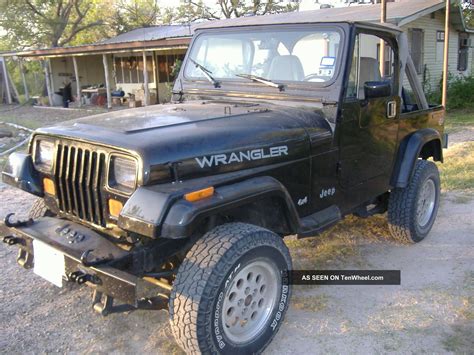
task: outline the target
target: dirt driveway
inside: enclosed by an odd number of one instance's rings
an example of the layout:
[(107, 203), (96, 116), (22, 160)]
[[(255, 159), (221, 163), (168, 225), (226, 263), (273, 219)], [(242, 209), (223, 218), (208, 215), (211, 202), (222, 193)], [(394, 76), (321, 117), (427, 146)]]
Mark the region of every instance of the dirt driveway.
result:
[[(357, 238), (357, 255), (345, 257), (345, 268), (360, 267), (362, 261), (368, 269), (401, 269), (402, 286), (336, 286), (300, 287), (295, 290), (293, 304), (277, 337), (267, 350), (267, 354), (353, 353), (357, 354), (393, 352), (402, 353), (442, 352), (472, 353), (474, 346), (474, 198), (460, 200), (457, 193), (444, 194), (437, 221), (428, 239), (414, 246), (402, 245), (385, 237), (375, 238), (372, 230), (384, 223), (383, 218), (375, 217), (370, 221), (352, 220), (343, 223)], [(1, 271), (0, 278), (2, 305), (0, 315), (2, 330), (0, 349), (5, 353), (28, 352), (68, 352), (103, 353), (114, 352), (179, 353), (168, 328), (167, 315), (164, 311), (137, 311), (113, 314), (105, 318), (96, 315), (91, 311), (90, 290), (71, 285), (65, 289), (59, 289), (16, 265), (14, 250), (2, 244), (0, 248)], [(3, 185), (0, 189), (2, 202), (0, 212), (2, 217), (10, 210), (27, 210), (31, 197)], [(333, 267), (337, 261), (328, 260), (327, 269)]]

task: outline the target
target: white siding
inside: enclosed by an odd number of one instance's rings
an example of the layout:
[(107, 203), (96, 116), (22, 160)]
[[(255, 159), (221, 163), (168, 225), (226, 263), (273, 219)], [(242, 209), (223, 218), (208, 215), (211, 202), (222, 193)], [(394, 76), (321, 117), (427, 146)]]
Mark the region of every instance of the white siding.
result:
[[(437, 46), (436, 35), (437, 31), (444, 31), (444, 11), (438, 11), (434, 13), (434, 19), (429, 15), (420, 18), (401, 27), (408, 33), (409, 29), (416, 28), (424, 29), (424, 58), (423, 60), (426, 65), (425, 76), (423, 73), (419, 75), (420, 82), (423, 82), (424, 75), (426, 82), (425, 89), (435, 91), (439, 89), (439, 85), (441, 78), (443, 66), (443, 58)], [(468, 67), (466, 71), (462, 72), (457, 70), (458, 62), (458, 51), (459, 41), (458, 32), (453, 26), (450, 30), (449, 45), (449, 73), (456, 76), (464, 75), (468, 75), (472, 72), (474, 64), (473, 51), (472, 47), (469, 51)], [(444, 42), (440, 44), (444, 47)], [(408, 35), (409, 41), (411, 36)]]

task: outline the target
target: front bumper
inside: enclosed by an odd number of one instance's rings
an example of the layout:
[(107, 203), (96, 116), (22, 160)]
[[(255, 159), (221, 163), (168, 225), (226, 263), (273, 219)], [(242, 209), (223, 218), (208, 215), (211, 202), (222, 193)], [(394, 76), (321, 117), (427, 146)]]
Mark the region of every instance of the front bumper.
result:
[(0, 233), (5, 243), (20, 247), (17, 260), (20, 265), (28, 269), (34, 267), (34, 255), (33, 240), (39, 240), (64, 255), (65, 267), (65, 281), (74, 281), (85, 284), (91, 287), (97, 292), (118, 299), (135, 307), (139, 307), (140, 301), (144, 299), (153, 299), (158, 296), (166, 300), (171, 288), (168, 284), (155, 279), (143, 278), (132, 274), (126, 271), (127, 267), (134, 256), (131, 252), (122, 249), (99, 234), (81, 225), (65, 220), (49, 217), (44, 217), (34, 221), (33, 220), (10, 223), (8, 216), (5, 221), (0, 224)]

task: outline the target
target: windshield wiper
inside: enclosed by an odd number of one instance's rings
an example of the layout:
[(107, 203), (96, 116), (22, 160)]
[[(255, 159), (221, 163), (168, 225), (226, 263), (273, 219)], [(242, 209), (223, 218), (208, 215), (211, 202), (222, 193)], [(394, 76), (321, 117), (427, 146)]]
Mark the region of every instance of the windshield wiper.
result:
[(214, 76), (210, 75), (212, 74), (212, 71), (211, 71), (194, 60), (190, 58), (189, 59), (195, 66), (201, 70), (204, 75), (208, 80), (210, 82), (214, 85), (215, 88), (220, 88), (221, 86), (219, 81), (212, 77)]
[(282, 84), (276, 83), (268, 79), (258, 76), (250, 74), (235, 74), (236, 76), (251, 80), (253, 81), (262, 83), (268, 86), (274, 87), (279, 89), (279, 91), (284, 91), (285, 86)]

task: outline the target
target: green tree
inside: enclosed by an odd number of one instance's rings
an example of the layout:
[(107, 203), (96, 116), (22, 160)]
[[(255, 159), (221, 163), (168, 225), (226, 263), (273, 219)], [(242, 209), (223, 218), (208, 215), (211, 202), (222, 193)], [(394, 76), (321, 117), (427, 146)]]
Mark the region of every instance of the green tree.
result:
[(214, 20), (218, 19), (260, 15), (288, 12), (294, 11), (298, 9), (298, 3), (290, 4), (285, 4), (281, 3), (277, 0), (269, 0), (265, 1), (259, 0), (217, 0), (216, 4), (217, 8), (212, 8), (204, 4), (202, 1), (191, 0), (174, 10), (170, 9), (164, 10), (167, 15), (163, 17), (164, 22), (191, 22), (197, 20)]
[(156, 0), (120, 0), (115, 2), (113, 15), (110, 24), (114, 29), (117, 34), (127, 32), (137, 28), (148, 27), (159, 24), (161, 17), (161, 11)]
[(462, 5), (464, 18), (466, 22), (467, 27), (471, 29), (474, 29), (474, 2), (473, 2), (469, 0), (465, 0)]
[(78, 35), (86, 31), (103, 25), (103, 20), (97, 18), (91, 19), (91, 15), (96, 7), (101, 5), (99, 1), (85, 0), (0, 0), (0, 26), (11, 44), (15, 44), (15, 48), (36, 47), (60, 47), (71, 44)]

